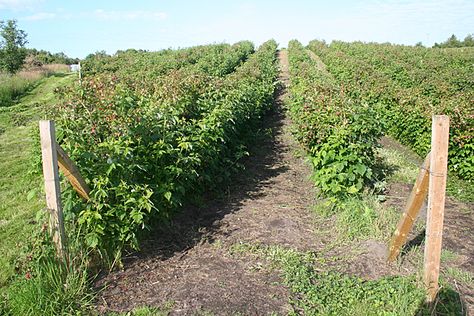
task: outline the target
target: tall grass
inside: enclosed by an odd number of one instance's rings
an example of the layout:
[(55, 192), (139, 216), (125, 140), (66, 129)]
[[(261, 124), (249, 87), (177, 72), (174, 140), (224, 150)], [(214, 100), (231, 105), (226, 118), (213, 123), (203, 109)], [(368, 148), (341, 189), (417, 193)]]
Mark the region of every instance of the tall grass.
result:
[(52, 74), (56, 73), (69, 71), (68, 65), (54, 64), (50, 64), (21, 71), (14, 75), (0, 73), (0, 107), (5, 107), (11, 105), (20, 97), (25, 94), (33, 88), (39, 80)]
[(0, 315), (29, 315), (33, 316), (52, 315), (78, 315), (82, 313), (89, 314), (94, 296), (90, 287), (91, 276), (90, 271), (89, 254), (82, 246), (82, 242), (78, 235), (69, 236), (66, 253), (63, 259), (58, 258), (50, 237), (46, 230), (46, 223), (40, 232), (35, 232), (31, 238), (28, 248), (21, 251), (20, 258), (17, 263), (18, 274), (12, 281), (0, 305)]

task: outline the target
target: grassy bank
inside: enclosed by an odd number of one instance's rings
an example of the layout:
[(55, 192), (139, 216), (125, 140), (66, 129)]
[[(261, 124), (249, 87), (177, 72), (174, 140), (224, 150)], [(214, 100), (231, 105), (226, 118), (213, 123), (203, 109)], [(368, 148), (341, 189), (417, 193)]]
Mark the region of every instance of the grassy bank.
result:
[(0, 73), (0, 107), (10, 106), (16, 102), (22, 96), (39, 84), (40, 79), (50, 76), (56, 73), (64, 73), (70, 70), (67, 65), (52, 64), (21, 71), (14, 75)]
[(36, 127), (38, 119), (42, 118), (42, 110), (57, 101), (53, 92), (55, 88), (72, 81), (73, 76), (57, 74), (39, 80), (36, 87), (17, 104), (9, 107), (0, 107), (0, 169), (2, 173), (0, 180), (0, 241), (0, 288), (5, 287), (14, 273), (13, 259), (18, 256), (21, 245), (25, 243), (35, 227), (35, 219), (36, 213), (44, 209), (44, 201), (41, 197), (42, 185), (40, 175), (32, 175), (29, 170), (32, 163), (31, 152), (33, 145), (32, 133)]

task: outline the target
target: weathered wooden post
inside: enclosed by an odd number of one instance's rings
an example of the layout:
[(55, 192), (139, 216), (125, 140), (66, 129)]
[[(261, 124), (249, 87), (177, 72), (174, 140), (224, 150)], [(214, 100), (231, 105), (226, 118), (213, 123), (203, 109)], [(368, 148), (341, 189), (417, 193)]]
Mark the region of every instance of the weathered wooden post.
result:
[(425, 159), (415, 183), (410, 196), (406, 205), (405, 210), (398, 224), (392, 239), (389, 250), (388, 261), (394, 261), (400, 252), (401, 249), (406, 242), (407, 238), (420, 211), (428, 192), (430, 159), (430, 154), (428, 154)]
[(424, 281), (428, 291), (427, 302), (432, 303), (435, 299), (439, 288), (438, 281), (439, 277), (443, 227), (445, 202), (445, 194), (447, 178), (447, 165), (449, 138), (449, 117), (444, 115), (433, 116), (432, 128), (431, 153), (429, 182), (426, 236), (424, 259)]
[(64, 257), (65, 233), (62, 208), (61, 206), (60, 187), (57, 155), (55, 129), (55, 126), (53, 121), (44, 120), (39, 122), (42, 157), (43, 172), (44, 178), (47, 207), (50, 213), (49, 227), (50, 233), (56, 246), (57, 252), (60, 257)]
[(59, 168), (67, 179), (68, 179), (72, 186), (79, 195), (82, 198), (87, 201), (89, 198), (90, 189), (81, 175), (77, 167), (74, 163), (69, 157), (59, 144), (56, 143), (56, 147), (58, 159)]

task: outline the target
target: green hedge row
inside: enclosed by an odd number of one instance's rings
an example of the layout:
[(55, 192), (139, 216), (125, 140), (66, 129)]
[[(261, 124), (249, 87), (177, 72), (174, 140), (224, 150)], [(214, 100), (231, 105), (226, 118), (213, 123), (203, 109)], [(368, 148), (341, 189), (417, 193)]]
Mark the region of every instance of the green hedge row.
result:
[(336, 197), (343, 197), (360, 193), (363, 189), (364, 185), (374, 181), (373, 167), (375, 162), (374, 150), (381, 131), (378, 122), (377, 112), (372, 108), (347, 97), (342, 89), (331, 75), (319, 67), (317, 62), (311, 58), (306, 49), (298, 42), (294, 40), (289, 43), (290, 81), (290, 92), (291, 96), (290, 107), (291, 118), (295, 127), (294, 132), (295, 137), (306, 149), (310, 155), (314, 170), (314, 180), (324, 195)]
[(108, 73), (117, 75), (119, 78), (131, 77), (136, 80), (137, 76), (154, 79), (159, 76), (164, 75), (173, 70), (191, 66), (202, 72), (218, 76), (223, 76), (232, 72), (254, 52), (254, 46), (252, 42), (246, 41), (242, 41), (232, 45), (226, 44), (217, 44), (198, 46), (182, 49), (175, 50), (169, 49), (156, 52), (149, 52), (141, 50), (130, 50), (118, 52), (114, 55), (110, 56), (100, 53), (89, 55), (81, 64), (84, 76)]
[[(63, 91), (64, 102), (56, 109), (58, 133), (62, 146), (68, 151), (91, 186), (91, 200), (87, 203), (80, 201), (71, 189), (65, 193), (64, 206), (67, 219), (77, 221), (88, 245), (110, 259), (111, 254), (117, 259), (124, 247), (138, 248), (139, 234), (153, 223), (168, 219), (186, 201), (220, 185), (230, 173), (244, 154), (249, 135), (258, 120), (271, 104), (277, 73), (275, 54), (277, 45), (273, 40), (264, 44), (231, 74), (221, 77), (214, 74), (227, 72), (235, 57), (231, 50), (219, 64), (211, 58), (206, 71), (198, 70), (194, 67), (185, 67), (158, 77), (153, 81), (132, 80), (131, 75), (123, 80), (115, 74), (106, 73), (88, 77), (80, 87)], [(146, 75), (147, 70), (145, 66), (141, 71)]]
[(426, 155), (430, 149), (431, 139), (431, 117), (435, 114), (448, 114), (451, 121), (449, 155), (449, 169), (468, 181), (474, 179), (474, 48), (450, 49), (435, 49), (385, 44), (374, 44), (334, 42), (328, 46), (321, 42), (312, 41), (308, 47), (321, 57), (330, 71), (344, 87), (346, 93), (352, 98), (377, 108), (384, 119), (387, 132), (422, 156)]

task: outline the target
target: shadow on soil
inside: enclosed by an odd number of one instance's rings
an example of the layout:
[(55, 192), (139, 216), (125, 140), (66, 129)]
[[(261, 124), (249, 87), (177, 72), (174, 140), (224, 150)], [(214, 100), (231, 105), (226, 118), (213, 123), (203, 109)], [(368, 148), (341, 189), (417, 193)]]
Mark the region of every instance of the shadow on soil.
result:
[(426, 229), (424, 229), (405, 244), (401, 250), (401, 256), (403, 256), (410, 252), (410, 250), (411, 250), (417, 247), (420, 247), (424, 242), (426, 234)]

